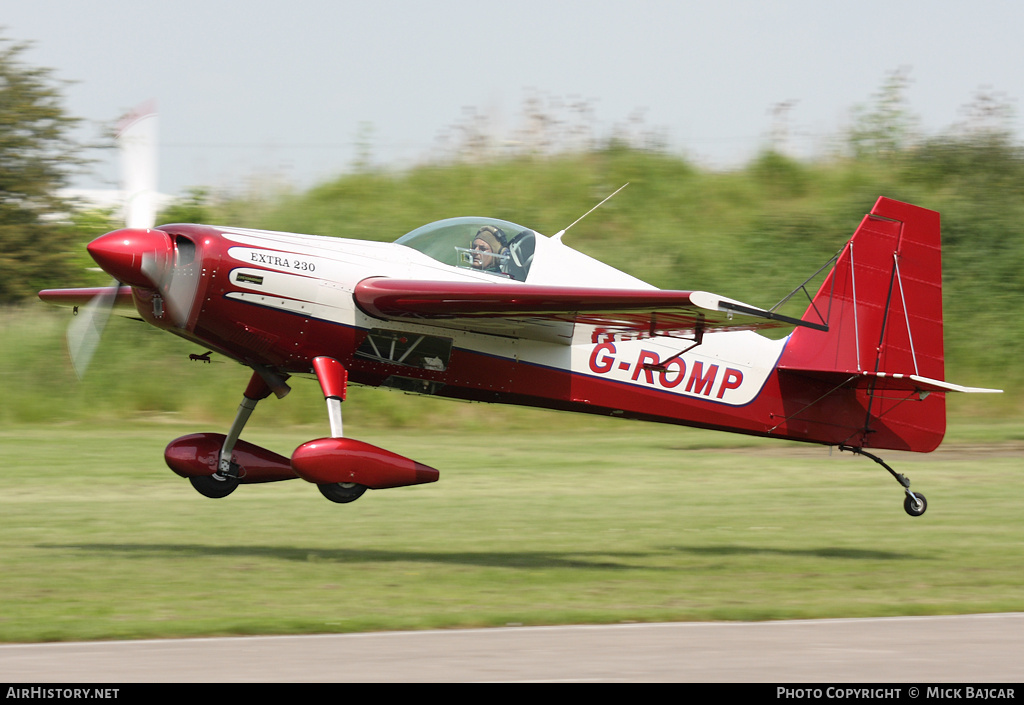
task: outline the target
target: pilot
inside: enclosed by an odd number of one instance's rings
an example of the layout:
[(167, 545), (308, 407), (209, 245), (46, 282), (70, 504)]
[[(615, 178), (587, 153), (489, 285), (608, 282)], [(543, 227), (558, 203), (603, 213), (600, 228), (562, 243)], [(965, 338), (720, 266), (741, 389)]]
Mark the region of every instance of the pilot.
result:
[(487, 225), (480, 228), (471, 242), (472, 258), (472, 267), (484, 271), (496, 272), (500, 270), (501, 257), (496, 255), (508, 255), (507, 237), (504, 232), (499, 228)]

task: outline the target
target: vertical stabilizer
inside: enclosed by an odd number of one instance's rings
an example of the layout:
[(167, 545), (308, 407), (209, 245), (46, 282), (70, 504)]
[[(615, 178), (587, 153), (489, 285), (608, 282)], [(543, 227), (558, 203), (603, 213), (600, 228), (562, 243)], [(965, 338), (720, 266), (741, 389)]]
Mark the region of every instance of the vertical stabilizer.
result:
[[(793, 332), (779, 364), (780, 379), (794, 385), (796, 378), (815, 380), (821, 390), (831, 396), (830, 404), (809, 407), (797, 417), (821, 427), (816, 430), (826, 442), (921, 451), (933, 450), (941, 440), (945, 429), (945, 394), (932, 392), (944, 376), (940, 228), (939, 213), (881, 197), (859, 226), (813, 300), (804, 319), (827, 318), (828, 331), (800, 328)], [(835, 406), (842, 400), (843, 413), (836, 415)], [(828, 406), (830, 419), (819, 418)]]
[(841, 253), (835, 266), (814, 298), (813, 308), (828, 318), (829, 332), (800, 329), (793, 334), (784, 360), (787, 366), (854, 373), (891, 373), (914, 374), (938, 380), (944, 377), (939, 213), (881, 197)]

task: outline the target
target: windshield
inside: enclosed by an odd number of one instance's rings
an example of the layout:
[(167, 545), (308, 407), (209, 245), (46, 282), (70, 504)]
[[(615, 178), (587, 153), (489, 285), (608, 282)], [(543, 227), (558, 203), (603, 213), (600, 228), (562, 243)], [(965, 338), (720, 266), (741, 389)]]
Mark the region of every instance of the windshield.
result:
[(473, 270), (522, 281), (526, 279), (534, 254), (537, 235), (531, 230), (507, 221), (492, 218), (464, 217), (439, 221), (417, 228), (399, 239), (395, 243), (413, 248), (444, 264)]

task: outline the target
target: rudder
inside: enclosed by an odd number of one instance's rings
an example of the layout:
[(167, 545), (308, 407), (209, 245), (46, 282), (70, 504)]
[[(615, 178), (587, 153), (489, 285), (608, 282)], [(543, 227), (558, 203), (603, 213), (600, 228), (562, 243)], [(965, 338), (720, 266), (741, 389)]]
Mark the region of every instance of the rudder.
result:
[[(792, 333), (778, 365), (781, 377), (796, 375), (825, 383), (846, 399), (850, 419), (839, 429), (826, 430), (824, 420), (818, 432), (824, 442), (920, 451), (933, 450), (941, 441), (945, 428), (945, 394), (931, 394), (944, 377), (940, 224), (938, 212), (880, 197), (847, 244), (804, 315), (805, 320), (827, 319), (828, 331), (799, 328)], [(810, 408), (800, 414), (810, 423), (817, 412)]]

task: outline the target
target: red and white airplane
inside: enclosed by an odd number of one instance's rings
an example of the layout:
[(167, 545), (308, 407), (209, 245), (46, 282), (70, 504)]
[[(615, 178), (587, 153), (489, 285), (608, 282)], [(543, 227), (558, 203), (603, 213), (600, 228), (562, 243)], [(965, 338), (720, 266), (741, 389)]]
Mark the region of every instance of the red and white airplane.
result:
[[(428, 224), (388, 243), (195, 224), (131, 227), (106, 234), (87, 245), (92, 258), (120, 284), (109, 289), (62, 289), (39, 292), (44, 302), (86, 308), (82, 333), (72, 338), (73, 357), (86, 364), (104, 311), (140, 319), (251, 368), (252, 375), (228, 434), (196, 433), (171, 441), (164, 455), (169, 466), (207, 497), (224, 497), (239, 485), (303, 478), (334, 502), (351, 502), (366, 491), (437, 481), (438, 471), (387, 450), (344, 436), (342, 413), (348, 382), (449, 398), (513, 404), (668, 423), (829, 445), (867, 456), (885, 467), (905, 488), (905, 510), (914, 517), (924, 513), (927, 500), (870, 450), (933, 451), (945, 435), (945, 393), (1000, 391), (959, 386), (944, 381), (939, 213), (881, 197), (840, 252), (801, 320), (706, 292), (660, 290), (563, 244), (562, 240), (510, 222), (484, 217), (455, 218)], [(289, 377), (316, 378), (325, 396), (330, 436), (308, 441), (286, 458), (238, 438), (259, 400), (287, 394)], [(774, 340), (758, 333), (760, 329), (791, 325), (789, 337)]]
[[(437, 470), (344, 435), (341, 410), (348, 382), (464, 400), (505, 403), (639, 419), (836, 446), (877, 460), (905, 487), (905, 510), (914, 517), (926, 511), (925, 498), (867, 448), (931, 452), (944, 438), (946, 392), (994, 392), (944, 382), (939, 215), (934, 212), (881, 197), (840, 253), (803, 317), (798, 320), (703, 291), (662, 291), (528, 228), (499, 219), (468, 217), (434, 222), (387, 243), (193, 224), (121, 229), (99, 237), (87, 246), (91, 256), (121, 284), (112, 290), (70, 289), (41, 291), (43, 301), (70, 306), (111, 306), (115, 312), (145, 321), (250, 367), (254, 371), (228, 434), (199, 433), (174, 440), (166, 450), (167, 464), (207, 496), (224, 496), (241, 484), (300, 478), (316, 484), (331, 501), (350, 502), (365, 491), (436, 481)], [(326, 399), (331, 436), (306, 442), (287, 458), (238, 439), (256, 403), (273, 393), (283, 398), (291, 376), (316, 377)], [(772, 340), (756, 331), (782, 325), (796, 327), (788, 337)]]

